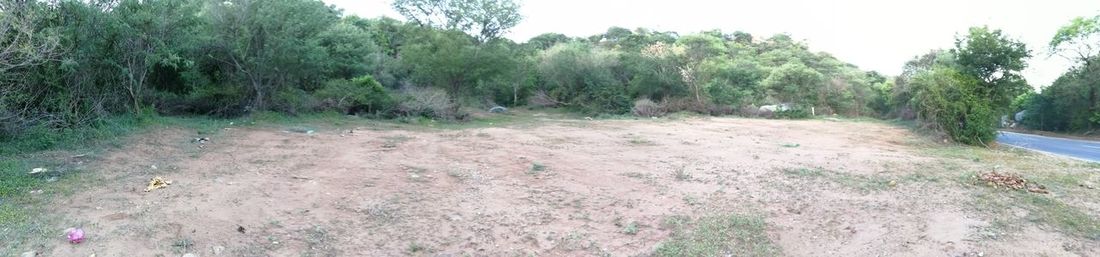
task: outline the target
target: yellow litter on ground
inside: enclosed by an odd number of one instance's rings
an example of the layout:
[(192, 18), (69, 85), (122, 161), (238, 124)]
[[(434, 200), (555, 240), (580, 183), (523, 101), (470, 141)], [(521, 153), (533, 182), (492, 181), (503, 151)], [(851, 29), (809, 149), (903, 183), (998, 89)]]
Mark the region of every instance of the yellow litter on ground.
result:
[(163, 179), (162, 177), (157, 176), (150, 181), (145, 191), (148, 192), (153, 190), (162, 188), (166, 187), (172, 183), (172, 181)]

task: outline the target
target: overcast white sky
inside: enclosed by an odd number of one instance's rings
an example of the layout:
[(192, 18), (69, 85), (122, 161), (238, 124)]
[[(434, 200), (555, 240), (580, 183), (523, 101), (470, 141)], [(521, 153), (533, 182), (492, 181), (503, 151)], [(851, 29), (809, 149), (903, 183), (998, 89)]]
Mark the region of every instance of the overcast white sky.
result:
[[(741, 30), (762, 38), (777, 33), (790, 33), (794, 38), (805, 40), (813, 50), (829, 52), (838, 58), (867, 70), (873, 70), (892, 75), (898, 74), (904, 62), (931, 49), (952, 47), (955, 36), (972, 26), (986, 25), (1004, 30), (1009, 35), (1026, 43), (1035, 56), (1029, 62), (1030, 66), (1024, 75), (1036, 87), (1048, 85), (1072, 64), (1058, 56), (1049, 57), (1046, 46), (1056, 30), (1074, 17), (1100, 14), (1100, 0), (1055, 0), (1035, 1), (993, 0), (919, 0), (900, 1), (880, 0), (764, 0), (742, 1), (694, 0), (520, 0), (523, 4), (521, 12), (525, 18), (507, 37), (520, 42), (542, 33), (555, 32), (573, 36), (588, 36), (604, 32), (610, 26), (632, 28), (641, 27), (685, 33), (714, 29), (730, 32)], [(368, 17), (387, 16), (401, 19), (390, 6), (391, 0), (323, 0), (344, 9), (345, 13)]]

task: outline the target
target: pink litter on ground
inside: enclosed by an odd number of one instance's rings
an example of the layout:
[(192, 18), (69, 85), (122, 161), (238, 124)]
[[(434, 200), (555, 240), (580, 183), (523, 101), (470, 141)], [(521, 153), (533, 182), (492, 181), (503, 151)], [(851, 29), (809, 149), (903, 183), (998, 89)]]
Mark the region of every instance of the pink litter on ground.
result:
[(77, 244), (81, 243), (84, 239), (84, 232), (82, 229), (78, 228), (71, 228), (67, 230), (67, 237), (70, 242), (70, 243)]

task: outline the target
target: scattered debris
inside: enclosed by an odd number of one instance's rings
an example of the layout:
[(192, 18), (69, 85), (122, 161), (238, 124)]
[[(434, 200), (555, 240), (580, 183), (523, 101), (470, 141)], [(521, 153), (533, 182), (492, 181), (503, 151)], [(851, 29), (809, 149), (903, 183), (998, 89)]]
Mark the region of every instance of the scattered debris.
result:
[(148, 184), (147, 188), (145, 190), (146, 192), (150, 192), (150, 191), (166, 187), (172, 183), (172, 181), (163, 179), (162, 177), (157, 176), (152, 179)]
[(32, 190), (27, 193), (34, 194), (39, 194), (43, 193), (43, 190), (39, 189), (35, 190)]
[(70, 158), (76, 159), (81, 158), (83, 158), (88, 156), (91, 154), (86, 153), (84, 154), (80, 154), (71, 156)]
[(46, 182), (50, 183), (55, 182), (59, 180), (59, 178), (55, 176), (51, 176), (46, 179)]
[(192, 143), (196, 143), (201, 144), (207, 143), (211, 141), (211, 139), (206, 137), (201, 137), (203, 138), (194, 138), (192, 141)]
[(238, 225), (238, 228), (236, 229), (238, 232), (243, 234), (246, 233), (246, 229), (242, 226)]
[(119, 212), (121, 213), (116, 213), (104, 216), (102, 218), (110, 221), (114, 221), (126, 219), (128, 216), (127, 214), (123, 213)]
[(185, 254), (181, 257), (198, 257), (198, 255), (191, 253), (186, 253), (188, 254)]
[(892, 180), (888, 182), (888, 185), (891, 187), (896, 187), (898, 183), (896, 180)]
[(489, 109), (490, 114), (491, 113), (504, 113), (508, 111), (509, 110), (505, 107), (501, 106), (495, 106)]
[(800, 145), (801, 144), (792, 143), (789, 143), (781, 145), (784, 147), (791, 148), (799, 147)]
[(984, 173), (979, 175), (979, 179), (986, 182), (987, 185), (995, 188), (1002, 187), (1015, 190), (1025, 190), (1029, 192), (1045, 194), (1049, 193), (1044, 186), (1038, 184), (1033, 182), (1029, 182), (1018, 175), (1012, 174), (1005, 174), (994, 172)]
[(21, 254), (20, 257), (35, 257), (37, 256), (37, 252), (33, 251), (29, 251)]
[(85, 238), (84, 231), (80, 228), (70, 228), (65, 231), (65, 232), (68, 239), (70, 243), (77, 244), (81, 243)]
[(594, 120), (592, 117), (586, 117), (583, 119), (591, 121)]
[(41, 168), (34, 168), (27, 174), (35, 174), (44, 173), (48, 171), (48, 169), (47, 168), (43, 168), (39, 167)]

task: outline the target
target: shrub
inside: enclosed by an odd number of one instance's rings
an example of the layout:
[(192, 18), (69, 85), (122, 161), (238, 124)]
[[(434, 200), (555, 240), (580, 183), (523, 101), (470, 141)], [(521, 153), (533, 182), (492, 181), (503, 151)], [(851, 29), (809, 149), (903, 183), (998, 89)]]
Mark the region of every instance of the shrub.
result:
[(181, 101), (168, 107), (169, 112), (179, 112), (212, 115), (222, 117), (234, 117), (246, 114), (249, 110), (247, 106), (248, 101), (247, 90), (242, 87), (236, 86), (224, 85), (214, 84), (216, 85), (203, 86), (198, 88)]
[(707, 107), (708, 111), (709, 114), (713, 116), (720, 116), (731, 115), (735, 113), (735, 109), (731, 106), (727, 105), (716, 104), (712, 104)]
[(629, 99), (619, 87), (610, 85), (594, 84), (586, 86), (584, 95), (580, 97), (580, 101), (578, 101), (584, 112), (591, 113), (598, 113), (621, 114), (629, 112), (631, 108), (631, 104)]
[(429, 117), (447, 119), (461, 119), (466, 115), (461, 115), (457, 110), (444, 90), (435, 88), (427, 88), (408, 86), (401, 91), (401, 98), (396, 108), (398, 114), (408, 116), (414, 116)]
[(737, 114), (744, 117), (760, 117), (764, 114), (758, 107), (750, 105), (740, 106), (736, 111), (736, 115)]
[(774, 112), (774, 118), (783, 119), (806, 119), (812, 117), (809, 111), (805, 109), (797, 108), (793, 108), (786, 110), (782, 110)]
[(376, 114), (387, 114), (393, 111), (396, 102), (387, 90), (369, 75), (348, 80), (342, 79), (331, 80), (327, 82), (323, 88), (315, 92), (314, 96), (318, 98), (321, 102), (321, 108), (332, 108), (346, 111), (349, 114), (371, 113)]
[(707, 109), (694, 100), (689, 98), (667, 98), (662, 100), (661, 104), (663, 111), (671, 113), (685, 111), (691, 111), (699, 113), (706, 113)]
[(528, 105), (536, 107), (556, 107), (562, 103), (556, 99), (543, 90), (540, 90), (535, 92), (528, 101)]
[(664, 115), (665, 113), (661, 106), (655, 103), (647, 98), (643, 98), (638, 100), (634, 102), (634, 106), (632, 109), (632, 113), (637, 116), (644, 117), (659, 117)]
[(976, 79), (961, 74), (951, 68), (939, 68), (933, 71), (922, 73), (916, 76), (912, 83), (917, 92), (914, 99), (919, 110), (919, 117), (922, 122), (931, 123), (931, 127), (943, 131), (956, 142), (974, 145), (984, 145), (994, 139), (996, 132), (995, 127), (997, 120), (988, 102), (978, 96), (979, 85)]

